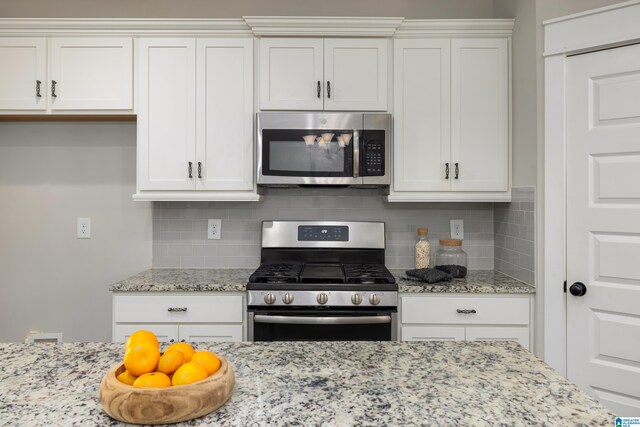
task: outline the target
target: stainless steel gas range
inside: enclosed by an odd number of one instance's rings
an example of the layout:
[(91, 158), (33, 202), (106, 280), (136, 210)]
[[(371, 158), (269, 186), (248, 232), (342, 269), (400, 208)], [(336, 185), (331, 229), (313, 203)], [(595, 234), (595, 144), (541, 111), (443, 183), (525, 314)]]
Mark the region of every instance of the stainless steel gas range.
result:
[(247, 285), (248, 295), (248, 340), (253, 341), (333, 340), (397, 340), (397, 285), (394, 278), (384, 265), (385, 247), (385, 226), (383, 222), (287, 221), (264, 221), (262, 225), (261, 265), (251, 276)]

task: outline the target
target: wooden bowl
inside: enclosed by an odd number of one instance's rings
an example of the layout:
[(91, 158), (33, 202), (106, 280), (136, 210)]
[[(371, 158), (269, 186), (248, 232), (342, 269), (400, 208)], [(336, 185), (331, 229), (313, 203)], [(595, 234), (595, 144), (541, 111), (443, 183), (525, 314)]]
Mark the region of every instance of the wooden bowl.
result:
[(100, 401), (104, 410), (109, 416), (125, 423), (138, 424), (162, 424), (175, 423), (200, 417), (209, 413), (222, 406), (230, 398), (235, 382), (233, 369), (226, 359), (219, 356), (221, 365), (218, 371), (212, 375), (200, 381), (191, 384), (161, 388), (138, 388), (120, 382), (116, 377), (125, 370), (124, 364), (120, 363), (109, 370), (102, 380), (100, 387)]

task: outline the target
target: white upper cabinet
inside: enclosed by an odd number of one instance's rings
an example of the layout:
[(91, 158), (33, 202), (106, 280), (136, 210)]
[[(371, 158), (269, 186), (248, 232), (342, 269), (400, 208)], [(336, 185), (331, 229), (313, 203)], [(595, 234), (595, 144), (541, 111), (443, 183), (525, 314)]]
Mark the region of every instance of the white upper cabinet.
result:
[(394, 84), (394, 187), (395, 191), (450, 191), (450, 181), (446, 177), (446, 166), (450, 161), (451, 134), (450, 109), (450, 41), (446, 39), (402, 39), (395, 41)]
[(104, 37), (50, 37), (32, 38), (0, 37), (0, 81), (0, 109), (15, 113), (54, 112), (68, 112), (108, 114), (115, 112), (129, 112), (133, 110), (133, 57), (132, 38)]
[(46, 99), (45, 95), (46, 89), (46, 38), (0, 37), (0, 76), (0, 110), (46, 110)]
[(394, 169), (392, 189), (388, 201), (501, 201), (510, 199), (510, 179), (509, 68), (508, 39), (504, 37), (444, 39), (440, 38), (400, 39), (395, 41), (394, 58)]
[(260, 42), (260, 107), (264, 110), (323, 110), (323, 39), (267, 38), (263, 38)]
[(265, 110), (347, 110), (382, 111), (387, 110), (387, 61), (388, 41), (384, 39), (370, 39), (262, 38), (260, 42), (260, 109)]
[(140, 38), (138, 46), (138, 191), (135, 200), (259, 200), (254, 184), (253, 151), (253, 40), (249, 38)]
[(197, 44), (197, 161), (198, 171), (197, 188), (205, 190), (252, 190), (253, 183), (253, 40), (248, 38), (244, 39), (221, 39), (198, 39)]
[(192, 38), (151, 38), (140, 39), (138, 47), (139, 92), (138, 105), (138, 190), (196, 190), (196, 152), (196, 120), (195, 116), (196, 96), (196, 40)]
[(118, 38), (103, 37), (99, 38), (51, 38), (50, 43), (50, 110), (131, 110), (133, 106), (133, 51), (131, 38)]
[(344, 110), (383, 111), (387, 109), (387, 51), (388, 41), (384, 39), (324, 39), (324, 71), (325, 87), (324, 110)]

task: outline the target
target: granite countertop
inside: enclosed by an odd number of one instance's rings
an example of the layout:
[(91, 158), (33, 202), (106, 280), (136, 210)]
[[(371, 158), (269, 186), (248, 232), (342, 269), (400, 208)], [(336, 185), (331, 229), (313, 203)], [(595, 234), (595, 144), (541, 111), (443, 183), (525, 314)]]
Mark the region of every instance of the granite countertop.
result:
[[(285, 425), (350, 426), (425, 425), (467, 425), (490, 426), (498, 425), (613, 426), (614, 415), (519, 345), (511, 342), (282, 342), (278, 343), (196, 343), (198, 349), (209, 349), (227, 357), (236, 371), (236, 384), (231, 399), (216, 412), (180, 425), (270, 426)], [(3, 424), (17, 426), (84, 425), (123, 425), (105, 415), (99, 402), (99, 384), (106, 371), (123, 357), (122, 345), (109, 343), (19, 344), (1, 343), (0, 351), (3, 367), (0, 371), (0, 418)]]
[(432, 284), (425, 283), (413, 280), (408, 278), (405, 273), (406, 270), (395, 270), (390, 270), (396, 279), (399, 286), (399, 293), (461, 293), (484, 294), (531, 294), (535, 293), (535, 287), (493, 270), (469, 270), (466, 278)]
[[(193, 291), (216, 292), (245, 292), (249, 277), (255, 269), (150, 269), (136, 275), (111, 285), (109, 290), (119, 292), (174, 292)], [(463, 279), (454, 279), (453, 281), (434, 284), (428, 284), (408, 279), (402, 270), (391, 270), (399, 285), (399, 293), (519, 293), (526, 294), (535, 293), (534, 287), (505, 275), (491, 270), (469, 270), (467, 277)]]
[(108, 290), (122, 292), (167, 292), (196, 291), (219, 292), (245, 292), (249, 277), (256, 269), (150, 269), (111, 285)]

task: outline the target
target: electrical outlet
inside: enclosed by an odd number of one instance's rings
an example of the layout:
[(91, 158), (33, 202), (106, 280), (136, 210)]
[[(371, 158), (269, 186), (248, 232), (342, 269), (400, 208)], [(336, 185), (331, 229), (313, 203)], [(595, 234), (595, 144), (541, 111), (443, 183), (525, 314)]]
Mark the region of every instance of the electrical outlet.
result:
[(451, 237), (452, 239), (456, 239), (463, 240), (464, 238), (464, 227), (463, 220), (459, 219), (461, 220), (450, 220), (450, 229)]
[(207, 234), (207, 238), (210, 240), (214, 239), (216, 240), (221, 239), (221, 219), (209, 219), (208, 222)]
[(77, 217), (77, 239), (91, 239), (91, 218), (85, 217), (86, 218)]

